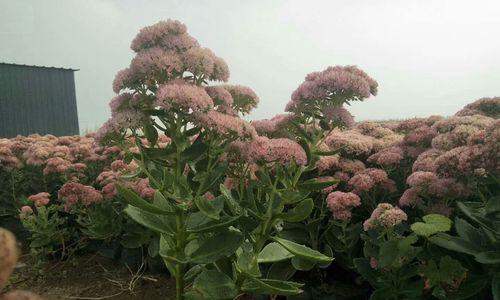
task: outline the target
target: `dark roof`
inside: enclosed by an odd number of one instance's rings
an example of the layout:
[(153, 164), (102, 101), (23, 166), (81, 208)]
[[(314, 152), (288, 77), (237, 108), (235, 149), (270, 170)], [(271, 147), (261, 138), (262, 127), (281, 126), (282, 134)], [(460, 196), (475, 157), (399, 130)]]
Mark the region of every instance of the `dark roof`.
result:
[(53, 69), (70, 71), (79, 71), (79, 69), (66, 68), (58, 67), (54, 67), (40, 66), (34, 65), (20, 64), (12, 63), (0, 62), (0, 65), (8, 65), (26, 67), (32, 67), (36, 68)]

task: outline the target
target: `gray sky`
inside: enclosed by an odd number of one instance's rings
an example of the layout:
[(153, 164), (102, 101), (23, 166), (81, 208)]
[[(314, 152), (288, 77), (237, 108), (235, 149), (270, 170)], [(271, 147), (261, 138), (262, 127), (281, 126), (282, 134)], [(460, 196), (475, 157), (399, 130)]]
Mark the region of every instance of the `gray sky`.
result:
[(0, 0), (0, 61), (16, 63), (78, 68), (76, 83), (80, 125), (82, 131), (96, 128), (109, 117), (108, 103), (113, 95), (111, 86), (115, 73), (128, 65), (134, 54), (128, 46), (140, 28), (169, 18), (180, 20), (186, 24), (191, 35), (227, 61), (231, 72), (230, 82), (251, 86), (261, 98), (261, 102), (250, 118), (266, 118), (282, 112), (292, 93), (307, 73), (322, 70), (330, 65), (356, 64), (379, 82), (379, 96), (354, 105), (350, 109), (358, 120), (373, 119), (403, 118), (435, 114), (450, 115), (467, 103), (482, 97), (500, 96), (500, 0), (405, 0), (265, 1), (244, 1), (106, 0)]

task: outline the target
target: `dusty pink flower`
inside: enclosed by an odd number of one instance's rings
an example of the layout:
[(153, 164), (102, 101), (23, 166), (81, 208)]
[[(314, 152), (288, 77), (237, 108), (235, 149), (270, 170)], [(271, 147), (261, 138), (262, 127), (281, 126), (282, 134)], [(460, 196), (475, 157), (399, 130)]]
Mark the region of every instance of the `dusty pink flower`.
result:
[(121, 70), (116, 74), (112, 84), (112, 88), (115, 93), (119, 93), (121, 90), (126, 88), (133, 80), (133, 76), (132, 72), (129, 67), (125, 69)]
[(193, 47), (182, 54), (182, 59), (184, 66), (185, 70), (191, 73), (198, 78), (203, 78), (207, 80), (218, 81), (227, 81), (229, 78), (229, 70), (227, 65), (223, 59), (215, 55), (210, 49), (206, 48)]
[(150, 185), (149, 180), (148, 178), (144, 178), (139, 180), (138, 180), (133, 189), (140, 197), (147, 199), (151, 199), (154, 197), (155, 191)]
[(211, 130), (220, 134), (225, 135), (230, 134), (234, 134), (239, 137), (243, 137), (248, 136), (252, 137), (257, 135), (254, 128), (247, 122), (237, 116), (233, 116), (212, 110), (205, 113), (203, 112), (196, 112), (194, 115), (196, 123), (207, 130)]
[(378, 164), (384, 166), (389, 166), (398, 165), (405, 157), (404, 149), (399, 146), (394, 146), (385, 148), (370, 156), (367, 160), (369, 162)]
[(482, 115), (498, 119), (500, 116), (500, 97), (495, 97), (489, 98), (485, 97), (477, 100), (467, 105), (461, 110), (454, 115), (459, 116), (463, 116)]
[(329, 67), (323, 71), (311, 73), (307, 75), (304, 82), (293, 92), (291, 101), (287, 105), (287, 110), (292, 111), (296, 110), (301, 106), (319, 102), (321, 107), (333, 104), (339, 105), (348, 101), (361, 101), (372, 95), (376, 95), (378, 85), (376, 81), (369, 77), (366, 73), (354, 66), (336, 66), (334, 67)]
[(220, 86), (210, 86), (205, 88), (205, 89), (207, 93), (212, 99), (215, 105), (221, 105), (229, 107), (233, 104), (233, 99), (231, 95), (224, 87)]
[(283, 164), (294, 162), (298, 165), (307, 165), (307, 156), (303, 148), (296, 142), (292, 140), (285, 138), (278, 138), (276, 139), (270, 139), (268, 149), (266, 160), (271, 161), (279, 162)]
[(412, 131), (408, 133), (404, 136), (404, 143), (410, 145), (417, 145), (426, 146), (430, 145), (432, 139), (436, 137), (437, 133), (434, 129), (426, 125), (421, 125), (423, 126), (419, 127)]
[(100, 203), (103, 201), (103, 197), (100, 191), (98, 191), (93, 187), (74, 182), (66, 182), (60, 189), (58, 193), (58, 198), (65, 201), (65, 210), (70, 211), (75, 205), (80, 204), (86, 206), (91, 205), (95, 203)]
[(422, 203), (422, 199), (419, 194), (419, 191), (415, 188), (409, 188), (403, 193), (399, 200), (399, 205), (403, 207), (404, 206), (414, 206)]
[(139, 32), (132, 42), (131, 49), (137, 52), (141, 51), (143, 49), (154, 47), (161, 47), (167, 50), (183, 51), (193, 47), (199, 47), (198, 42), (187, 33), (187, 29), (185, 25), (178, 21), (172, 20), (165, 21), (161, 21), (153, 25), (145, 27)]
[(19, 216), (21, 220), (24, 220), (28, 218), (32, 213), (33, 215), (33, 209), (29, 206), (22, 206), (20, 210), (20, 212)]
[(430, 185), (434, 183), (438, 180), (438, 176), (435, 173), (431, 172), (418, 171), (413, 173), (408, 177), (406, 181), (409, 186), (416, 189), (420, 190), (427, 189)]
[(165, 50), (159, 47), (154, 47), (142, 50), (132, 59), (130, 66), (130, 76), (137, 78), (144, 78), (151, 79), (161, 75), (165, 75), (171, 77), (176, 75), (182, 73), (184, 67), (182, 62), (178, 55), (173, 51)]
[(344, 153), (352, 155), (367, 155), (371, 153), (373, 148), (373, 142), (371, 137), (363, 135), (357, 131), (353, 130), (343, 131), (334, 130), (325, 140), (325, 143), (333, 150), (340, 150)]
[(273, 134), (282, 129), (292, 120), (295, 116), (291, 114), (279, 114), (270, 119), (255, 120), (251, 121), (251, 125), (256, 129), (257, 133), (262, 134)]
[[(337, 178), (335, 178), (332, 176), (320, 176), (322, 177), (318, 177), (315, 179), (319, 182), (324, 182), (333, 181)], [(330, 186), (323, 189), (322, 190), (323, 193), (328, 193), (326, 194), (333, 192), (335, 188), (336, 188), (338, 184), (334, 184)]]
[(366, 168), (363, 162), (359, 160), (355, 159), (355, 160), (340, 157), (339, 162), (341, 171), (342, 171), (349, 174), (354, 174), (362, 171)]
[(435, 163), (436, 158), (440, 156), (443, 152), (439, 150), (433, 149), (429, 149), (418, 156), (412, 167), (412, 171), (414, 172), (419, 171), (423, 171), (434, 172), (437, 170), (437, 166)]
[(43, 170), (43, 174), (46, 175), (53, 173), (57, 173), (61, 174), (66, 172), (67, 171), (72, 167), (72, 163), (69, 161), (59, 157), (55, 157), (47, 159), (45, 168)]
[(319, 173), (323, 173), (327, 171), (335, 170), (340, 168), (340, 156), (338, 155), (332, 155), (330, 156), (321, 156), (319, 160), (316, 162), (316, 166), (318, 169)]
[(373, 257), (371, 257), (370, 260), (370, 267), (373, 269), (378, 269), (379, 264), (377, 259)]
[(361, 200), (359, 196), (353, 193), (346, 193), (338, 191), (329, 193), (326, 200), (328, 207), (332, 213), (334, 219), (341, 220), (346, 220), (350, 219), (352, 215), (350, 210), (353, 208), (361, 205)]
[(354, 124), (354, 119), (352, 115), (351, 115), (349, 111), (342, 107), (331, 106), (327, 106), (323, 108), (322, 113), (326, 120), (331, 121), (332, 121), (336, 124), (340, 124), (343, 126), (348, 127), (352, 127)]
[(36, 207), (39, 207), (47, 205), (50, 201), (50, 194), (46, 192), (42, 192), (37, 194), (29, 196), (28, 199), (29, 200), (33, 202)]
[(394, 191), (394, 182), (388, 178), (387, 174), (384, 170), (373, 168), (367, 168), (357, 173), (349, 180), (348, 184), (352, 189), (354, 193), (358, 194), (369, 191), (377, 186), (381, 188), (390, 192)]
[(258, 105), (259, 99), (255, 92), (251, 88), (239, 85), (221, 85), (232, 95), (233, 101), (233, 108), (237, 111), (245, 114), (250, 112), (254, 108)]
[(369, 219), (366, 220), (363, 225), (365, 232), (373, 228), (379, 227), (384, 227), (386, 228), (393, 227), (402, 222), (407, 220), (407, 214), (399, 208), (395, 207), (388, 203), (380, 203), (377, 207), (372, 213)]
[(174, 83), (176, 84), (167, 84), (160, 86), (157, 92), (157, 105), (168, 110), (174, 107), (184, 108), (183, 109), (196, 111), (209, 109), (209, 108), (213, 107), (213, 101), (203, 88), (194, 85)]
[(206, 192), (203, 196), (206, 200), (210, 201), (215, 199), (215, 197), (212, 193), (208, 191), (209, 192)]

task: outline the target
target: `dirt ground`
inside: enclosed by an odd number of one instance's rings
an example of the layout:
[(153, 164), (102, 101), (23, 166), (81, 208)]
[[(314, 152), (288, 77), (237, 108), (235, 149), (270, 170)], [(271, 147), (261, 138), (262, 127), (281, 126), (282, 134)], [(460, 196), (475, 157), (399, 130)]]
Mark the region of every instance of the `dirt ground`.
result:
[(151, 300), (162, 299), (168, 300), (175, 298), (175, 283), (165, 274), (143, 272), (140, 267), (133, 269), (123, 264), (98, 255), (76, 257), (76, 258), (61, 262), (52, 262), (46, 263), (41, 267), (35, 267), (25, 259), (19, 263), (9, 281), (7, 290), (16, 289), (29, 290), (39, 294), (46, 300), (75, 299), (89, 300), (120, 299), (147, 299)]

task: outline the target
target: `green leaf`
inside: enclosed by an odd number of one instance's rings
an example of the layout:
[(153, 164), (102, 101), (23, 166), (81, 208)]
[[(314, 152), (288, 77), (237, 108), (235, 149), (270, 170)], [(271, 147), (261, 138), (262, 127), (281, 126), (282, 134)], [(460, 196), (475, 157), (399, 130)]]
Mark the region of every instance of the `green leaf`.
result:
[(229, 208), (233, 213), (234, 214), (239, 214), (241, 211), (241, 209), (239, 205), (234, 199), (232, 195), (230, 190), (226, 188), (223, 184), (220, 184), (219, 188), (221, 193), (225, 198)]
[(305, 181), (298, 185), (299, 189), (309, 191), (316, 191), (321, 190), (323, 189), (339, 183), (339, 180), (337, 179), (334, 180), (321, 182), (316, 179), (310, 179)]
[(164, 196), (159, 190), (156, 190), (154, 196), (153, 201), (153, 205), (165, 211), (172, 212), (170, 213), (175, 213), (175, 209), (173, 206)]
[(149, 122), (144, 126), (143, 131), (144, 129), (144, 134), (150, 144), (151, 145), (155, 145), (158, 139), (158, 132), (151, 122)]
[(184, 150), (181, 154), (182, 159), (186, 162), (190, 162), (197, 161), (203, 158), (208, 150), (208, 146), (204, 143), (198, 140), (191, 145), (191, 146)]
[(272, 295), (284, 295), (282, 296), (290, 295), (294, 295), (302, 293), (302, 285), (294, 282), (268, 279), (259, 279), (251, 277), (245, 280), (241, 288), (244, 292), (245, 291), (257, 294)]
[(436, 214), (430, 214), (423, 217), (423, 222), (417, 222), (412, 224), (411, 227), (412, 231), (419, 235), (427, 237), (440, 232), (445, 232), (451, 230), (452, 221), (448, 218), (442, 215)]
[(293, 254), (305, 260), (317, 262), (329, 262), (334, 259), (325, 255), (304, 245), (298, 244), (294, 242), (280, 238), (276, 237), (272, 237), (273, 240), (283, 246), (287, 250)]
[(482, 245), (484, 242), (483, 233), (479, 230), (477, 229), (465, 220), (461, 218), (456, 217), (455, 220), (455, 228), (457, 232), (460, 237), (461, 238), (472, 243), (476, 245)]
[(291, 222), (299, 222), (304, 220), (309, 217), (314, 207), (314, 203), (312, 199), (310, 198), (309, 198), (299, 203), (295, 207), (280, 215), (280, 217), (286, 221)]
[(500, 263), (500, 251), (484, 251), (486, 252), (482, 252), (475, 254), (475, 258), (479, 263), (486, 264), (496, 264)]
[(288, 189), (281, 193), (281, 197), (284, 201), (285, 204), (293, 204), (301, 201), (307, 198), (307, 196), (311, 193), (309, 192), (304, 192), (294, 191)]
[(205, 269), (202, 265), (195, 265), (187, 271), (184, 275), (184, 280), (188, 282), (190, 282)]
[(429, 242), (449, 250), (468, 254), (474, 255), (480, 250), (476, 247), (480, 245), (475, 245), (465, 240), (458, 237), (451, 236), (450, 234), (439, 233), (429, 238)]
[(278, 243), (274, 242), (272, 242), (265, 246), (259, 254), (258, 257), (258, 262), (261, 263), (268, 263), (282, 261), (290, 258), (294, 256), (295, 255), (291, 253), (286, 249)]
[(187, 231), (190, 233), (199, 233), (215, 231), (215, 229), (222, 228), (226, 228), (231, 225), (235, 223), (239, 218), (240, 220), (241, 215), (232, 217), (228, 216), (224, 216), (222, 217), (218, 220), (211, 220), (202, 224), (195, 226), (189, 227), (188, 225)]
[(197, 292), (200, 297), (196, 299), (232, 299), (236, 296), (238, 292), (236, 287), (232, 279), (225, 274), (216, 270), (206, 270), (196, 277), (193, 284), (193, 290)]
[(493, 297), (493, 300), (500, 300), (500, 273), (496, 272), (493, 276), (491, 284), (491, 288)]
[(141, 209), (142, 210), (150, 213), (164, 215), (170, 215), (174, 213), (161, 209), (150, 203), (140, 197), (134, 192), (128, 189), (117, 183), (115, 186), (118, 192), (121, 197), (126, 203)]
[[(461, 284), (459, 289), (451, 292), (447, 292), (446, 299), (449, 300), (457, 300), (474, 299), (478, 298), (472, 298), (472, 296), (476, 295), (482, 291), (488, 284), (489, 280), (483, 276), (468, 275), (466, 281)], [(498, 299), (493, 299), (496, 300)]]
[(252, 252), (243, 252), (238, 258), (237, 262), (237, 266), (240, 271), (254, 277), (260, 277), (261, 275), (257, 259)]
[(380, 247), (379, 252), (379, 266), (383, 268), (383, 267), (387, 267), (393, 264), (394, 261), (399, 257), (399, 253), (398, 244), (399, 240), (395, 239), (382, 243)]
[(216, 207), (212, 202), (212, 201), (206, 199), (205, 197), (199, 196), (200, 197), (195, 197), (194, 201), (199, 210), (204, 214), (210, 218), (215, 220), (219, 220), (220, 216), (219, 215), (223, 207)]
[(296, 273), (296, 269), (292, 266), (290, 261), (289, 260), (285, 260), (283, 261), (272, 263), (267, 273), (267, 278), (270, 279), (288, 280), (289, 279)]
[(169, 216), (161, 215), (154, 214), (140, 209), (134, 206), (128, 205), (124, 210), (127, 215), (136, 222), (150, 229), (160, 233), (171, 234), (175, 232), (174, 228), (171, 223), (172, 221)]
[(291, 262), (292, 266), (297, 270), (302, 271), (310, 271), (315, 266), (315, 262), (314, 262), (307, 260), (302, 259), (296, 256), (294, 256), (293, 258), (292, 256)]
[(353, 260), (353, 263), (357, 270), (365, 280), (367, 280), (372, 286), (376, 286), (378, 276), (377, 271), (372, 268), (369, 262), (369, 258), (357, 258)]
[(225, 231), (219, 232), (212, 236), (200, 242), (199, 246), (190, 256), (190, 261), (197, 263), (210, 263), (214, 262), (219, 258), (225, 256), (231, 255), (236, 251), (243, 241), (243, 235), (239, 232), (232, 230)]

